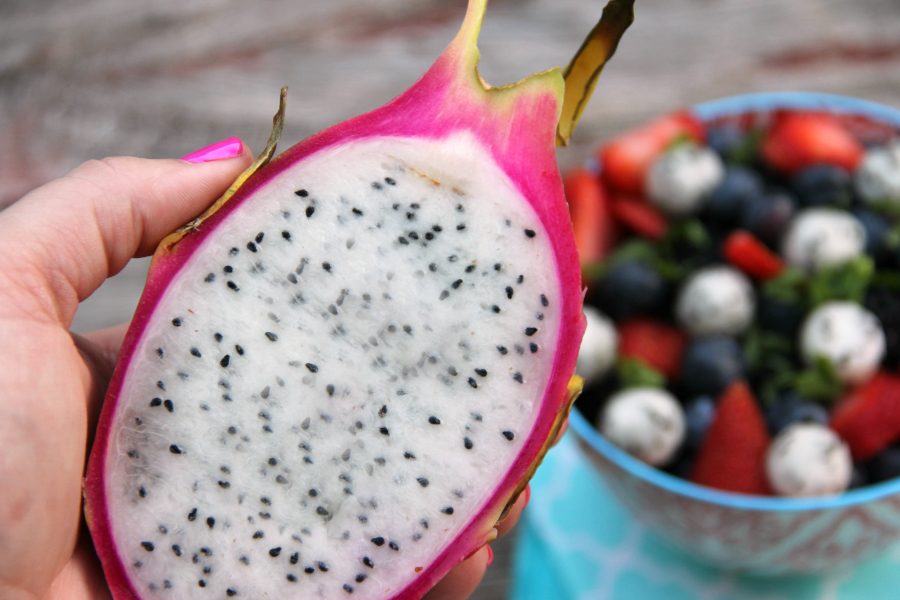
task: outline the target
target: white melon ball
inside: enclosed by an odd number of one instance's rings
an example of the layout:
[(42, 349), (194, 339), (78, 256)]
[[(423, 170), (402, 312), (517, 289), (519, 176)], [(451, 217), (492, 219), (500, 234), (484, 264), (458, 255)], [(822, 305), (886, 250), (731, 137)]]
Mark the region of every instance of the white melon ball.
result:
[(610, 397), (602, 412), (598, 426), (599, 432), (614, 444), (645, 463), (656, 466), (662, 466), (671, 461), (684, 440), (686, 429), (683, 410), (677, 400), (669, 392), (658, 388), (645, 387), (623, 390)]
[(834, 366), (841, 381), (851, 384), (859, 384), (871, 377), (877, 369), (885, 353), (886, 343), (884, 331), (878, 319), (873, 313), (856, 303), (844, 301), (833, 301), (820, 306), (807, 317), (800, 332), (800, 349), (804, 359), (810, 365), (814, 364), (815, 358), (821, 356), (831, 361)]
[(846, 490), (850, 483), (853, 469), (851, 453), (847, 445), (829, 428), (818, 423), (797, 423), (784, 429), (774, 440), (767, 454), (766, 465), (768, 479), (773, 491), (782, 496), (806, 497), (838, 494)]
[(676, 317), (681, 325), (691, 334), (695, 336), (724, 335), (737, 335), (745, 331), (751, 322), (755, 313), (756, 298), (752, 284), (747, 277), (735, 269), (727, 266), (713, 266), (698, 270), (686, 280), (679, 291), (675, 307)]
[(846, 211), (830, 208), (808, 208), (798, 213), (789, 226), (782, 241), (782, 254), (788, 264), (801, 268), (810, 272), (816, 272), (825, 267), (844, 264), (863, 254), (866, 242), (865, 229), (858, 219)]
[(854, 185), (859, 197), (867, 203), (888, 202), (895, 204), (900, 204), (900, 139), (896, 139), (885, 146), (872, 148), (866, 152), (854, 176)]
[(649, 200), (662, 211), (673, 216), (683, 216), (697, 213), (709, 195), (724, 178), (725, 170), (723, 162), (717, 153), (708, 147), (685, 142), (677, 146), (662, 155), (652, 164), (647, 176), (646, 187)]
[(583, 310), (587, 323), (585, 333), (582, 340), (577, 361), (576, 371), (588, 384), (597, 382), (611, 369), (617, 358), (618, 335), (613, 322), (601, 312), (590, 306), (585, 306)]

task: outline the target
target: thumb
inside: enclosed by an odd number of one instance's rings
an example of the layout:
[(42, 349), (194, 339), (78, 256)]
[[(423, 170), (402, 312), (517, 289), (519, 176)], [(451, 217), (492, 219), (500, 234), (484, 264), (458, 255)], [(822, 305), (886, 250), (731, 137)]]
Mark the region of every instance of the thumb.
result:
[(249, 151), (238, 138), (231, 138), (178, 160), (153, 160), (124, 157), (87, 162), (59, 179), (40, 187), (0, 214), (0, 255), (5, 257), (0, 279), (15, 305), (26, 308), (33, 319), (37, 308), (43, 315), (68, 327), (79, 302), (91, 294), (106, 278), (122, 269), (131, 257), (150, 254), (163, 237), (199, 214), (220, 196), (253, 159)]

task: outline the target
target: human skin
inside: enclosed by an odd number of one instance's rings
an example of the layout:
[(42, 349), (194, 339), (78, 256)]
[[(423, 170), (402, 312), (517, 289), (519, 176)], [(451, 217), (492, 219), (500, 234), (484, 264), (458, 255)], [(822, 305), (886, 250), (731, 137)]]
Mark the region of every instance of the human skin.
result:
[[(111, 597), (82, 516), (82, 476), (103, 400), (127, 325), (81, 335), (68, 332), (78, 305), (133, 257), (149, 256), (165, 235), (192, 219), (218, 198), (253, 159), (248, 149), (240, 143), (229, 158), (219, 153), (202, 163), (183, 160), (152, 160), (124, 157), (92, 161), (35, 190), (0, 214), (0, 472), (0, 600), (105, 600)], [(449, 572), (422, 600), (465, 600), (475, 590), (492, 558), (488, 547), (484, 547)], [(508, 516), (497, 528), (501, 537), (515, 524), (530, 495), (522, 493)]]

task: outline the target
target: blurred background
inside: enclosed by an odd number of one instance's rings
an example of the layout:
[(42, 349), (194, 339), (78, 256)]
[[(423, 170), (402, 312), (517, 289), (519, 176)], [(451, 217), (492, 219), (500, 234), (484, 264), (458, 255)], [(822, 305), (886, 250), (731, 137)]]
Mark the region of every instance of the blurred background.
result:
[[(114, 155), (177, 157), (229, 136), (239, 136), (256, 152), (264, 147), (281, 85), (290, 85), (282, 149), (327, 126), (385, 103), (417, 79), (454, 35), (464, 13), (466, 0), (152, 0), (0, 0), (0, 210), (37, 186), (88, 159)], [(557, 152), (563, 170), (586, 160), (600, 141), (658, 114), (708, 99), (747, 92), (796, 89), (850, 95), (900, 107), (900, 0), (637, 0), (635, 21), (606, 70), (570, 147)], [(495, 85), (513, 82), (535, 71), (566, 63), (599, 16), (606, 0), (491, 0), (480, 42), (483, 78)], [(72, 329), (84, 331), (128, 320), (139, 297), (148, 262), (137, 259), (81, 306)], [(498, 555), (475, 599), (501, 600), (508, 588), (509, 540), (494, 543)]]

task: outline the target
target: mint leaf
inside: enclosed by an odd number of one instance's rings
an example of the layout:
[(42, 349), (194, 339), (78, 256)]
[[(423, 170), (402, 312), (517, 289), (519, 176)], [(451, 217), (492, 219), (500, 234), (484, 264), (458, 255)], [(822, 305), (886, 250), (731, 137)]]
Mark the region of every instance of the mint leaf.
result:
[(806, 294), (807, 277), (806, 273), (793, 267), (786, 267), (780, 275), (764, 283), (761, 287), (761, 293), (771, 299), (790, 304), (802, 306), (805, 300)]
[(666, 377), (658, 371), (648, 366), (641, 361), (636, 359), (626, 358), (620, 358), (617, 363), (616, 367), (620, 382), (621, 388), (648, 387), (654, 387), (661, 388), (666, 385)]
[(830, 402), (842, 395), (844, 391), (844, 385), (839, 379), (833, 363), (827, 358), (823, 356), (816, 356), (812, 367), (803, 371), (797, 375), (795, 382), (795, 388), (800, 395), (813, 399)]
[(764, 130), (761, 128), (756, 128), (747, 132), (743, 142), (730, 150), (725, 158), (729, 161), (736, 164), (749, 165), (755, 163), (760, 154), (760, 150), (764, 137)]
[(869, 256), (861, 256), (843, 265), (823, 268), (809, 281), (809, 306), (814, 308), (828, 301), (840, 300), (856, 302), (862, 304), (875, 272), (874, 262)]
[(673, 221), (669, 224), (664, 241), (670, 249), (675, 242), (684, 242), (695, 248), (703, 248), (711, 243), (711, 238), (706, 228), (699, 219), (694, 218)]

